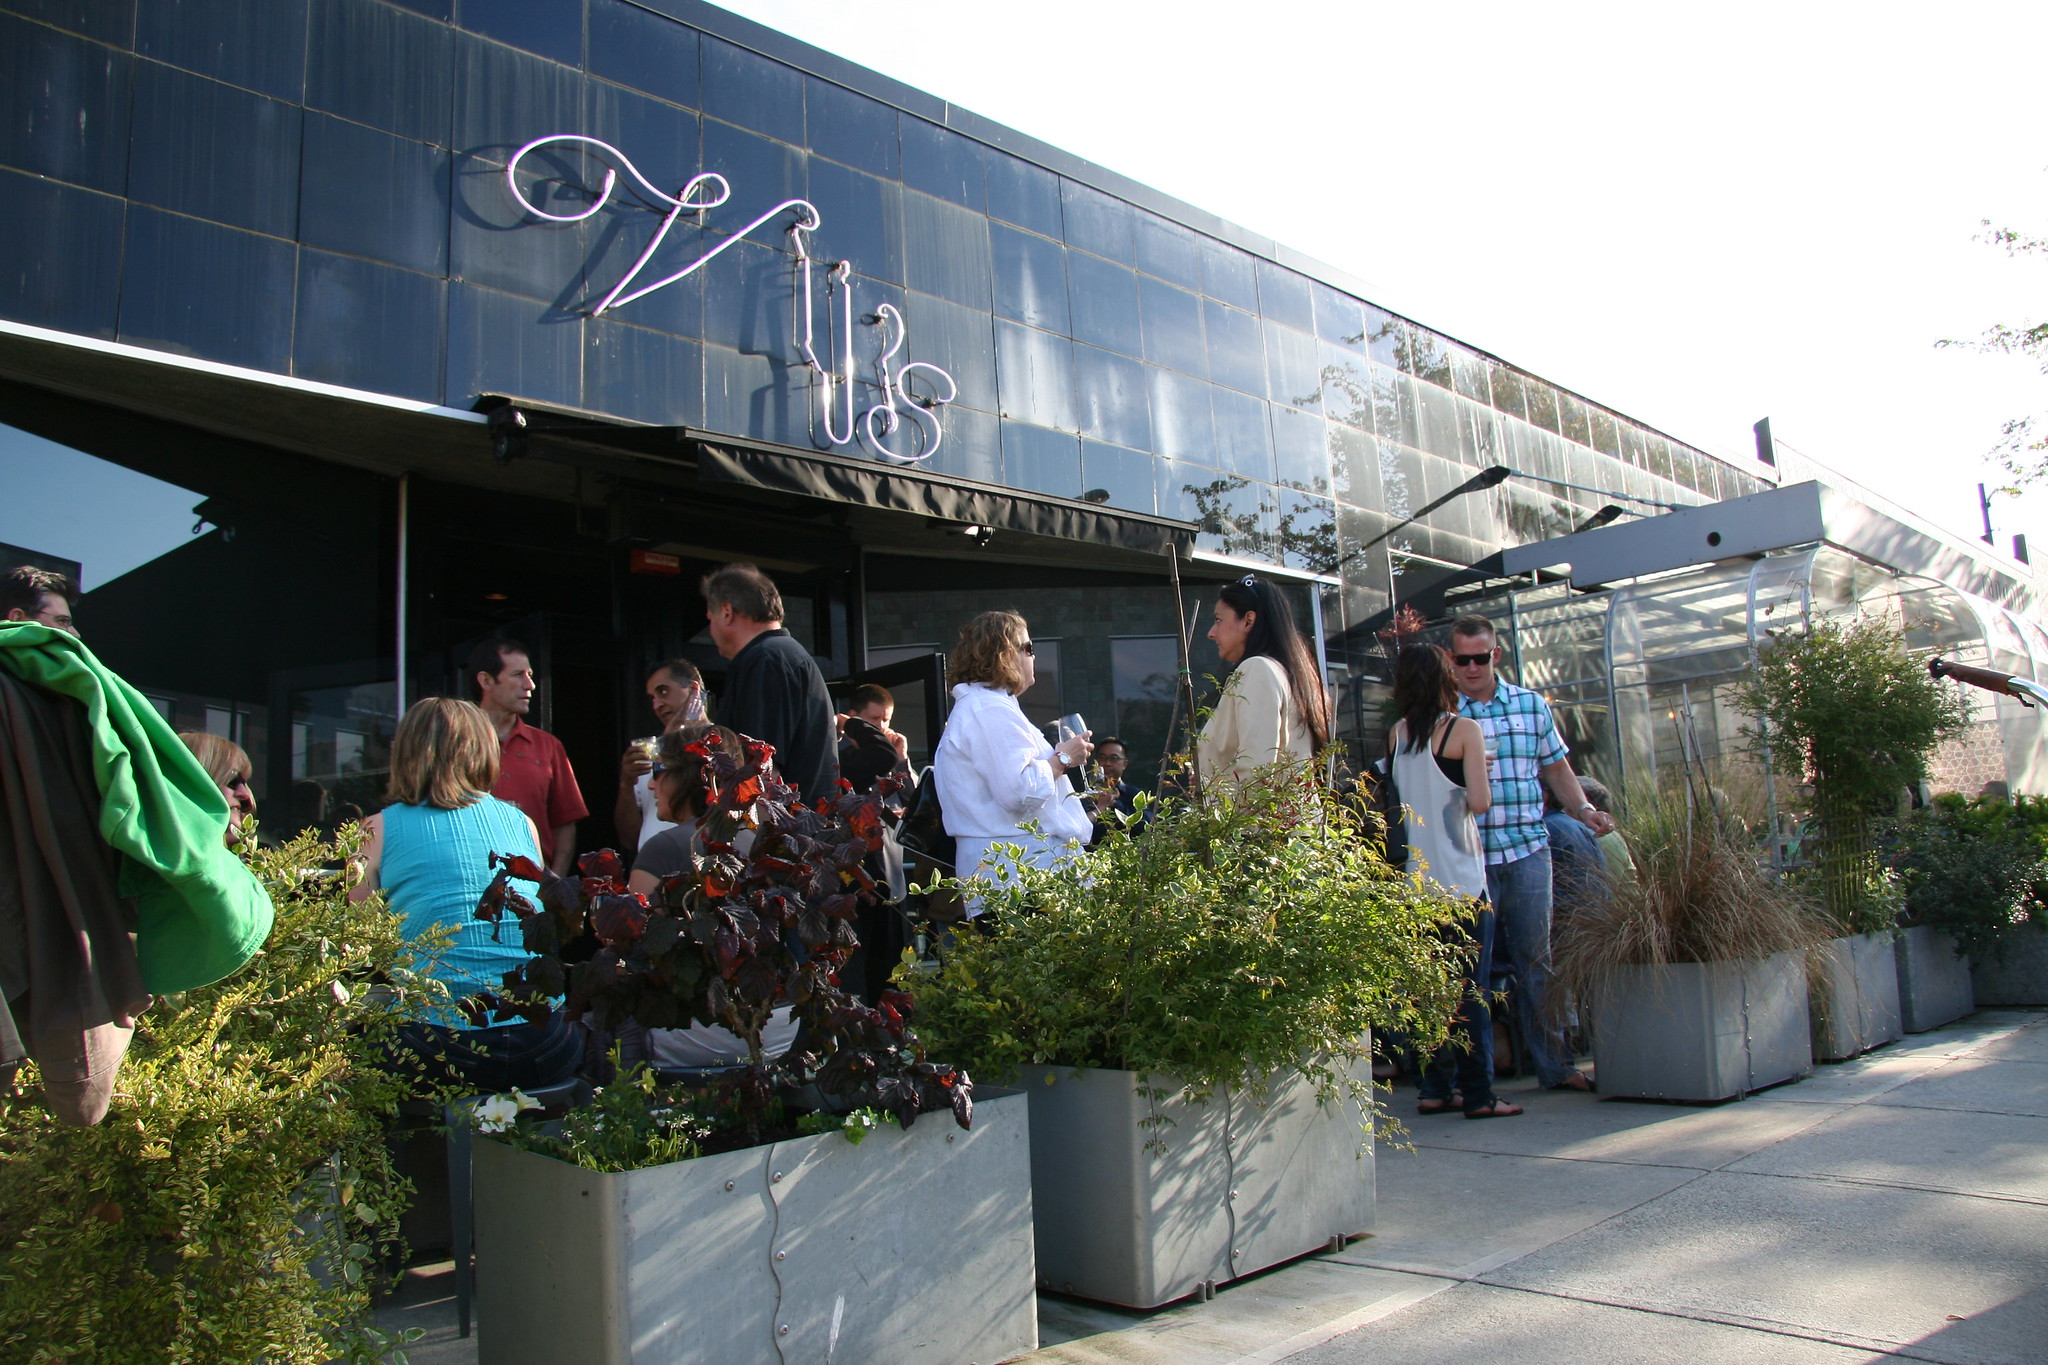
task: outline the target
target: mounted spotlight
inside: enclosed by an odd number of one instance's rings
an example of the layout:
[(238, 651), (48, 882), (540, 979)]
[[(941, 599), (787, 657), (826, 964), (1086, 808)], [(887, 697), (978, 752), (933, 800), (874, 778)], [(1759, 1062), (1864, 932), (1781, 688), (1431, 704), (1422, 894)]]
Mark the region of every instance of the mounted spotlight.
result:
[(986, 525), (970, 524), (950, 532), (968, 539), (978, 547), (986, 547), (996, 534), (996, 528)]
[(528, 421), (526, 415), (515, 406), (507, 405), (490, 410), (487, 419), (487, 427), (491, 438), (493, 459), (501, 467), (527, 455), (528, 441)]
[(1575, 534), (1608, 525), (1624, 514), (1625, 509), (1610, 503), (1600, 508), (1584, 521), (1573, 528), (1570, 534)]
[(1110, 499), (1111, 495), (1108, 489), (1096, 488), (1087, 490), (1080, 495), (1080, 500), (1087, 503), (1097, 505), (1106, 504)]

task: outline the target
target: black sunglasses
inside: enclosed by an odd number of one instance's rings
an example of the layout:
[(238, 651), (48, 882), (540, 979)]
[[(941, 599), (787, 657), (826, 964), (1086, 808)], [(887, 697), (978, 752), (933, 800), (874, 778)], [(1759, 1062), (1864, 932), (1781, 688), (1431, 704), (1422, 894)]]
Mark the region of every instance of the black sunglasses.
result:
[(1035, 647), (1033, 642), (1027, 639), (1014, 647), (1026, 655), (1035, 657)]
[(1483, 653), (1471, 654), (1464, 654), (1460, 653), (1452, 655), (1454, 663), (1459, 666), (1480, 666), (1490, 663), (1492, 659), (1492, 650)]

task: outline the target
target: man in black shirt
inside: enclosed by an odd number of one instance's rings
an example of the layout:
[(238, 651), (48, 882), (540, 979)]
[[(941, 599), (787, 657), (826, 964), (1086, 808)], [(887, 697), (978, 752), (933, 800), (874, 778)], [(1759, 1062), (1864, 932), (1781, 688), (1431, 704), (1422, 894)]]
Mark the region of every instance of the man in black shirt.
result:
[(775, 584), (753, 564), (737, 563), (722, 567), (701, 580), (712, 640), (722, 657), (731, 661), (717, 712), (719, 721), (741, 734), (774, 745), (776, 769), (811, 802), (836, 796), (838, 778), (834, 711), (821, 673), (809, 652), (782, 629), (783, 605)]

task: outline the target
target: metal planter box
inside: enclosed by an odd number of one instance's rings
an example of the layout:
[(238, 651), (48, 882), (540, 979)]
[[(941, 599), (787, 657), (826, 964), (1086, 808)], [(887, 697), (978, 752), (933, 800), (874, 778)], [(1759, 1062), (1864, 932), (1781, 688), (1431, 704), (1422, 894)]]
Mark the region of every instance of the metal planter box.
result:
[[(1137, 1072), (1028, 1066), (1021, 1082), (1031, 1093), (1032, 1180), (1040, 1281), (1056, 1291), (1141, 1309), (1154, 1307), (1327, 1246), (1333, 1238), (1370, 1231), (1375, 1209), (1374, 1158), (1358, 1107), (1350, 1101), (1319, 1107), (1312, 1087), (1293, 1074), (1275, 1080), (1262, 1107), (1240, 1091), (1219, 1093), (1202, 1105), (1143, 1095)], [(1175, 1094), (1179, 1082), (1156, 1076), (1157, 1087)]]
[(2048, 933), (2017, 926), (2006, 937), (2007, 956), (2003, 965), (1992, 958), (1983, 961), (1971, 960), (1974, 1001), (1980, 1005), (2048, 1005)]
[(1903, 930), (1896, 942), (1896, 967), (1904, 1030), (1908, 1033), (1928, 1032), (1974, 1011), (1975, 1005), (1970, 963), (1957, 954), (1952, 937), (1922, 926)]
[(1009, 1094), (977, 1103), (973, 1130), (962, 1132), (947, 1113), (926, 1114), (907, 1132), (884, 1126), (856, 1147), (837, 1132), (624, 1173), (596, 1173), (486, 1139), (474, 1144), (478, 1360), (484, 1365), (808, 1365), (915, 1362), (987, 1365), (1033, 1351), (1037, 1343), (1027, 1096)]
[(1787, 952), (1766, 959), (1619, 968), (1591, 1010), (1598, 1085), (1602, 1096), (1705, 1102), (1724, 1100), (1809, 1073), (1812, 1061), (1803, 954)]
[(1813, 1055), (1817, 1061), (1841, 1061), (1903, 1036), (1895, 950), (1890, 934), (1865, 934), (1834, 938), (1816, 950), (1816, 969), (1811, 986)]

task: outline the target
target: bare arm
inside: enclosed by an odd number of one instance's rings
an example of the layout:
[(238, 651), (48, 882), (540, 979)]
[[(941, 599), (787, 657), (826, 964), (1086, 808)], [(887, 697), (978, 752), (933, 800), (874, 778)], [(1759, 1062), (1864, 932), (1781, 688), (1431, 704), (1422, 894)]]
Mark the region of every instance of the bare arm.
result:
[(1606, 813), (1591, 809), (1579, 780), (1566, 758), (1553, 763), (1541, 766), (1538, 773), (1554, 795), (1565, 812), (1573, 815), (1591, 828), (1596, 835), (1603, 835), (1616, 828), (1613, 819)]
[(1467, 808), (1475, 816), (1490, 810), (1491, 800), (1490, 778), (1486, 766), (1483, 734), (1476, 721), (1461, 717), (1454, 720), (1445, 750), (1446, 757), (1457, 758), (1463, 765)]
[(629, 875), (628, 888), (631, 892), (651, 897), (658, 888), (660, 881), (653, 873), (636, 868)]
[(368, 815), (360, 824), (366, 836), (364, 842), (353, 860), (358, 876), (348, 893), (350, 903), (361, 903), (378, 889), (381, 866), (381, 849), (382, 827), (381, 813)]
[[(568, 875), (575, 856), (574, 845), (576, 822), (554, 827), (554, 850), (549, 864), (559, 877)], [(537, 829), (535, 825), (535, 847), (540, 846)]]
[(621, 759), (620, 780), (614, 810), (614, 822), (622, 850), (631, 851), (638, 846), (641, 818), (636, 793), (636, 787), (639, 776), (649, 771), (652, 765), (638, 749), (629, 747)]

